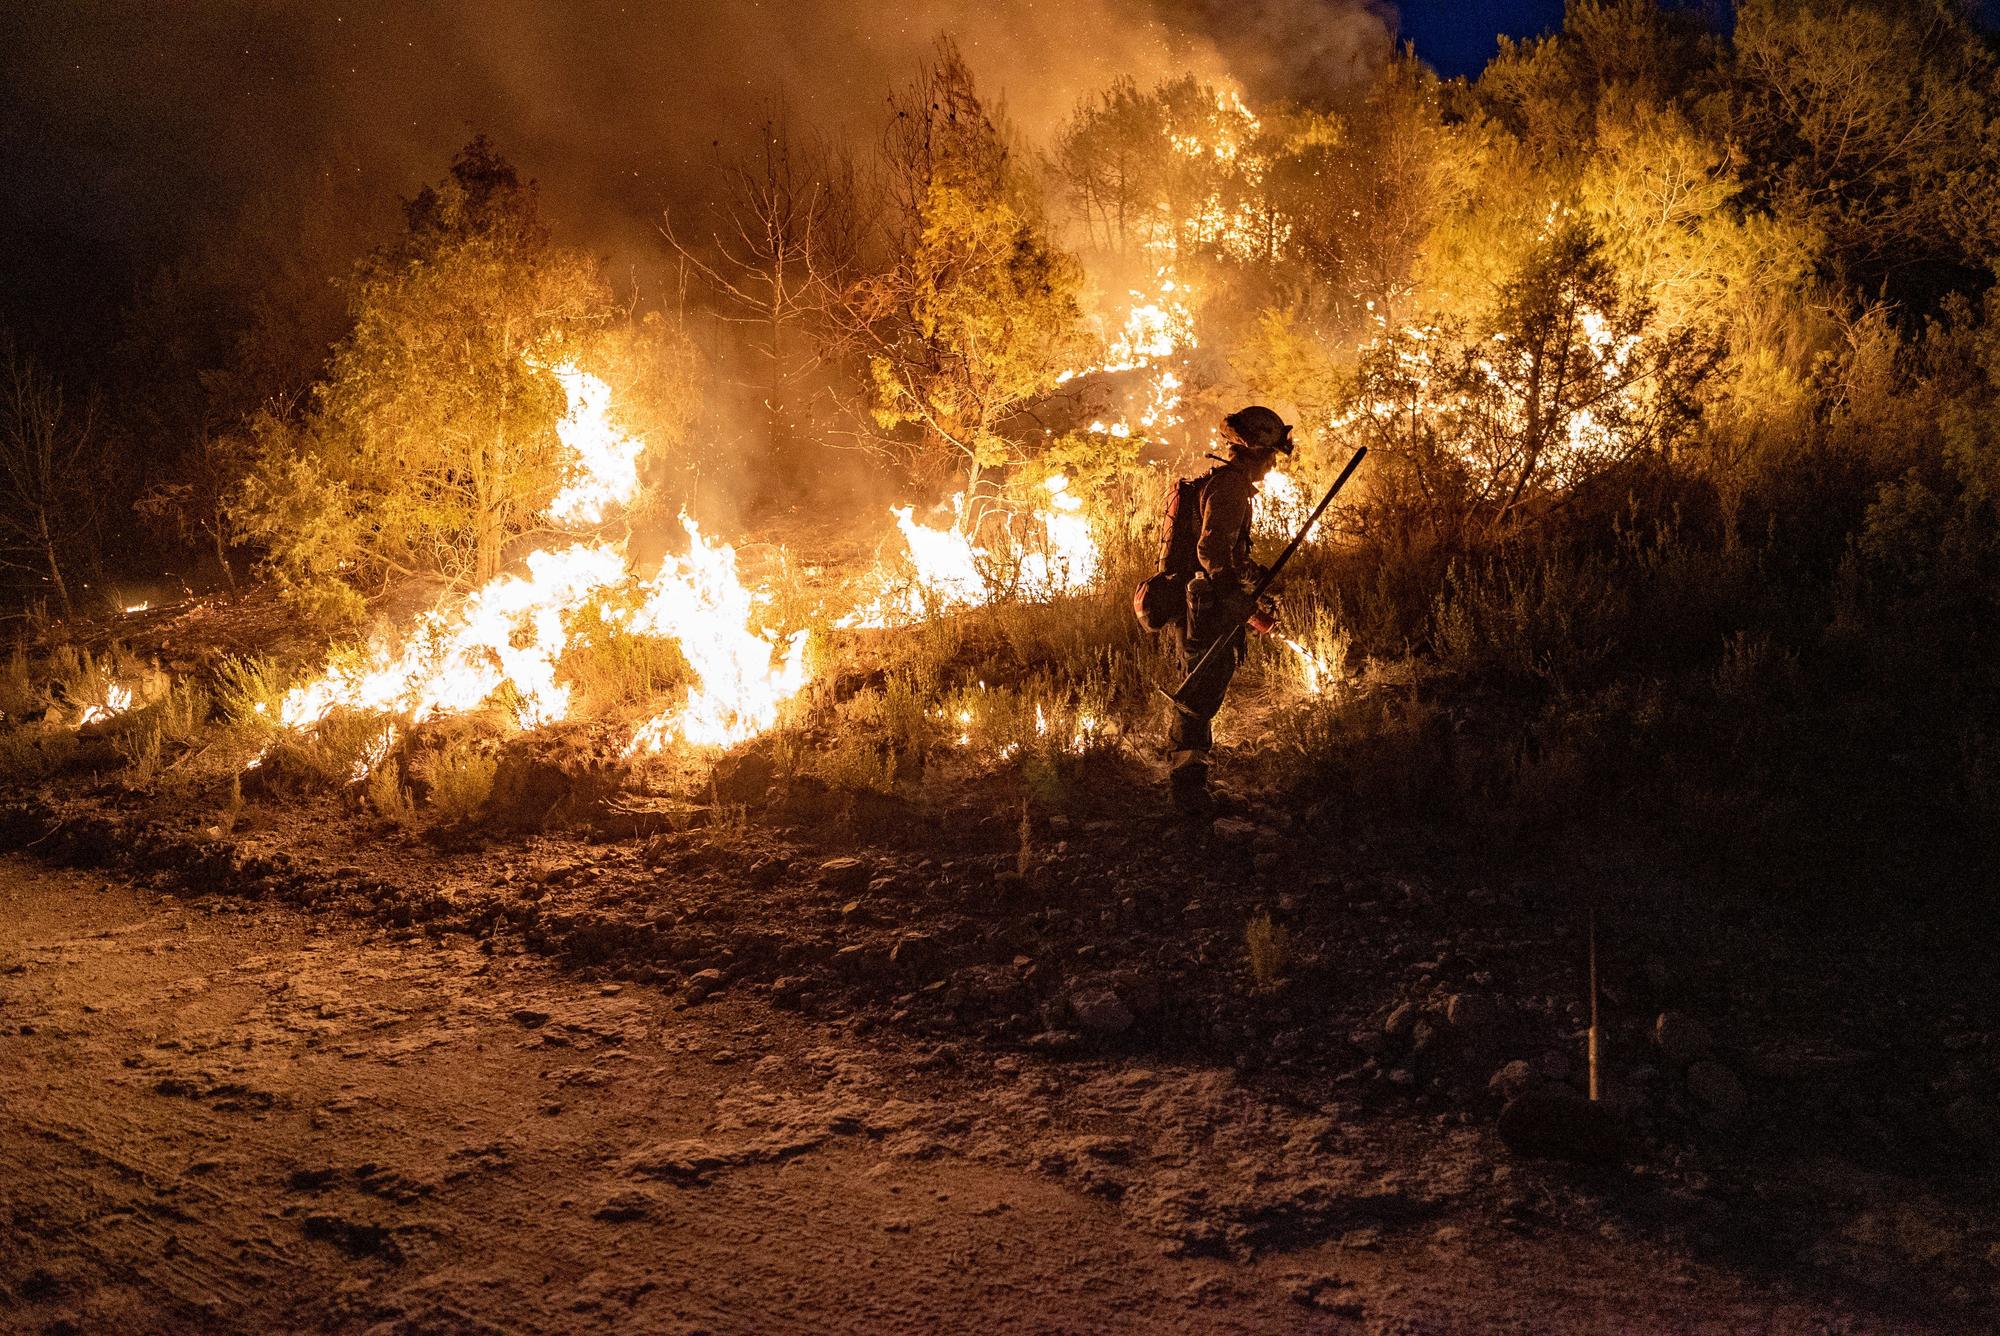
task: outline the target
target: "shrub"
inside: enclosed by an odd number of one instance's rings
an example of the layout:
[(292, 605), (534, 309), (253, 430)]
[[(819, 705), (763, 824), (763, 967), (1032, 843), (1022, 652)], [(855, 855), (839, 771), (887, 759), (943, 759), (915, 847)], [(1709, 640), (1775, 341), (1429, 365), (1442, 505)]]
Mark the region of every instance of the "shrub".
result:
[(442, 823), (453, 824), (469, 822), (478, 815), (491, 795), (498, 766), (497, 756), (466, 741), (455, 740), (438, 754), (430, 770), (429, 798), (434, 815)]

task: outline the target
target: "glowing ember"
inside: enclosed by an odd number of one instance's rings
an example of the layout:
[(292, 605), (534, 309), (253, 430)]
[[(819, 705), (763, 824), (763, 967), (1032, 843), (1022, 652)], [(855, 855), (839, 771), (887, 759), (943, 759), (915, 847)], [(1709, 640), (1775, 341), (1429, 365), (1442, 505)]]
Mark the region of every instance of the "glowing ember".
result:
[(801, 630), (781, 640), (751, 630), (758, 597), (740, 582), (733, 548), (705, 540), (694, 520), (681, 516), (691, 544), (686, 558), (668, 557), (662, 571), (644, 586), (645, 600), (629, 623), (637, 634), (670, 637), (678, 642), (695, 678), (684, 706), (642, 724), (628, 749), (633, 752), (659, 752), (674, 738), (698, 746), (729, 746), (774, 727), (781, 706), (805, 686), (807, 634)]

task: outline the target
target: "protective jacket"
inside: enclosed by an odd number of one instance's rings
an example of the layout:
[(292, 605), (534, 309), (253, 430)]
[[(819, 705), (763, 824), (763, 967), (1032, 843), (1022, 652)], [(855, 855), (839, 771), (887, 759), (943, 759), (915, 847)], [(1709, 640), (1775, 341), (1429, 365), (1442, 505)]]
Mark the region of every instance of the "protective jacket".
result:
[(1234, 590), (1246, 589), (1255, 583), (1257, 574), (1251, 560), (1251, 527), (1256, 485), (1244, 468), (1232, 461), (1211, 471), (1202, 490), (1196, 555), (1201, 573), (1217, 585)]

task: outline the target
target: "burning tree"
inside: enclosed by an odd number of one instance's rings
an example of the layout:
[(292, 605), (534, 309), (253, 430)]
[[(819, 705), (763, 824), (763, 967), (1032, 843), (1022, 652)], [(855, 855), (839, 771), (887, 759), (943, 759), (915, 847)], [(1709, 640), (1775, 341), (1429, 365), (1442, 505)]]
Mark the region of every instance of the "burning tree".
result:
[(1714, 365), (1716, 350), (1687, 331), (1655, 332), (1650, 303), (1622, 288), (1597, 239), (1578, 224), (1558, 225), (1502, 291), (1492, 311), (1476, 325), (1452, 318), (1397, 330), (1365, 349), (1358, 372), (1357, 401), (1343, 421), (1383, 451), (1384, 507), (1448, 548), (1495, 536), (1529, 510), (1559, 504), (1610, 471), (1648, 456), (1663, 459), (1695, 422), (1698, 393)]
[(270, 566), (290, 587), (328, 592), (337, 576), (435, 575), (457, 584), (486, 581), (499, 571), (508, 543), (540, 529), (539, 515), (563, 483), (557, 425), (567, 400), (547, 365), (609, 319), (614, 308), (596, 263), (585, 253), (555, 245), (539, 216), (535, 191), (481, 136), (459, 154), (447, 179), (406, 203), (406, 234), (367, 260), (349, 292), (355, 328), (335, 349), (330, 374), (302, 423), (265, 422), (258, 460), (236, 509), (245, 532), (265, 546)]
[(889, 187), (887, 262), (854, 285), (847, 302), (849, 324), (867, 355), (872, 377), (874, 417), (882, 429), (916, 428), (917, 447), (905, 452), (923, 472), (961, 471), (971, 493), (987, 471), (1006, 464), (1015, 454), (1000, 428), (1031, 400), (1057, 387), (1062, 371), (1085, 352), (1078, 303), (1081, 269), (1045, 235), (1028, 180), (1015, 166), (1000, 125), (977, 94), (971, 72), (948, 41), (914, 83), (897, 93), (883, 151)]

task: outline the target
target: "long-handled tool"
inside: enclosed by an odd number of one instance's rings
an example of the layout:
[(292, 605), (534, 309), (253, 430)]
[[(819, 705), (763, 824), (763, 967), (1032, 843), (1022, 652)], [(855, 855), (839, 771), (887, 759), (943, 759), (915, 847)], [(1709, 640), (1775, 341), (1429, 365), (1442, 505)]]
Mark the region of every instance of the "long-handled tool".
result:
[(1294, 536), (1265, 573), (1249, 596), (1247, 609), (1235, 626), (1216, 638), (1191, 668), (1179, 686), (1167, 695), (1177, 704), (1183, 704), (1183, 695), (1202, 673), (1213, 657), (1234, 641), (1236, 634), (1255, 611), (1259, 602), (1300, 546), (1311, 529), (1355, 471), (1367, 453), (1367, 446), (1357, 448), (1339, 475)]

